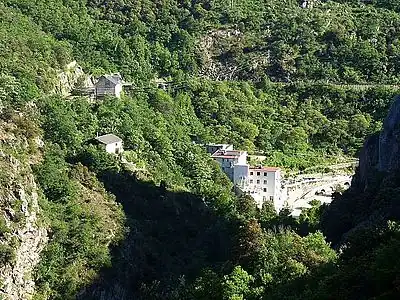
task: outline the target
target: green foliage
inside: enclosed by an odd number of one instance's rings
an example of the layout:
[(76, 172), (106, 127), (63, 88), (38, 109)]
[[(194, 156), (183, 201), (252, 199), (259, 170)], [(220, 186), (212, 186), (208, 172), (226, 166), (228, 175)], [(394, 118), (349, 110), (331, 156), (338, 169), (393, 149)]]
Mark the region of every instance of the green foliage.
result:
[[(344, 87), (324, 85), (311, 85), (303, 84), (272, 87), (261, 89), (245, 84), (223, 82), (215, 84), (205, 81), (201, 84), (194, 80), (191, 89), (192, 102), (197, 115), (209, 131), (207, 138), (211, 141), (226, 141), (234, 144), (236, 148), (262, 151), (267, 157), (266, 164), (284, 166), (294, 169), (303, 169), (311, 166), (322, 165), (327, 162), (332, 162), (345, 155), (355, 155), (360, 148), (365, 137), (379, 130), (384, 115), (380, 112), (386, 112), (396, 91), (388, 89), (374, 89), (357, 91)], [(387, 100), (376, 100), (383, 97)], [(376, 106), (370, 102), (376, 102)]]
[(10, 228), (8, 227), (4, 218), (3, 216), (1, 219), (0, 217), (0, 236), (4, 236), (5, 234), (10, 232)]
[(250, 293), (250, 289), (249, 284), (253, 281), (253, 277), (244, 270), (238, 265), (229, 275), (225, 276), (222, 285), (222, 299), (227, 300), (236, 300), (247, 299), (246, 295)]
[(72, 299), (80, 289), (93, 280), (100, 269), (110, 265), (110, 253), (109, 244), (116, 241), (121, 237), (122, 213), (118, 206), (113, 208), (108, 195), (101, 188), (93, 176), (86, 169), (79, 165), (71, 172), (70, 166), (66, 163), (63, 152), (56, 146), (47, 151), (43, 161), (36, 169), (36, 176), (42, 188), (46, 198), (42, 200), (41, 205), (48, 223), (51, 227), (51, 240), (42, 255), (42, 259), (37, 269), (38, 298)]
[(64, 159), (63, 153), (58, 148), (53, 148), (48, 151), (41, 166), (36, 168), (37, 169), (36, 174), (44, 193), (49, 200), (56, 202), (68, 202), (69, 198), (74, 195), (74, 191), (75, 187), (71, 183), (68, 177), (68, 172), (67, 174), (68, 167)]
[(324, 210), (325, 205), (321, 205), (320, 201), (316, 200), (313, 200), (310, 202), (311, 208), (303, 209), (298, 220), (300, 233), (301, 232), (304, 236), (310, 232), (314, 232), (320, 228), (320, 222), (322, 214)]
[[(295, 221), (285, 209), (278, 216), (268, 201), (260, 211), (249, 197), (234, 198), (230, 181), (199, 145), (191, 141), (233, 143), (236, 148), (266, 154), (266, 164), (301, 170), (357, 154), (366, 136), (379, 130), (391, 100), (398, 91), (398, 86), (380, 86), (399, 83), (399, 40), (400, 8), (396, 1), (315, 1), (313, 9), (302, 9), (297, 0), (189, 1), (165, 0), (159, 1), (5, 0), (0, 5), (0, 119), (15, 124), (14, 133), (23, 132), (29, 143), (43, 130), (44, 145), (41, 163), (34, 166), (36, 179), (43, 193), (41, 205), (51, 238), (36, 272), (37, 299), (71, 299), (78, 297), (98, 299), (111, 295), (116, 298), (167, 299), (347, 299), (392, 296), (398, 287), (396, 251), (398, 244), (397, 225), (356, 231), (343, 245), (338, 258), (319, 231), (320, 225), (334, 242), (377, 209), (388, 209), (391, 198), (397, 199), (397, 187), (388, 188), (364, 206), (364, 195), (333, 203), (329, 214), (323, 214), (323, 207), (316, 204)], [(138, 87), (121, 99), (109, 98), (93, 104), (83, 98), (66, 99), (52, 95), (59, 71), (74, 58), (94, 76), (118, 70)], [(123, 163), (91, 142), (97, 133), (114, 133), (121, 137), (128, 152)], [(152, 79), (170, 78), (173, 83), (166, 91), (153, 89)], [(110, 247), (123, 237), (124, 213), (130, 232), (111, 255)], [(14, 260), (11, 249), (2, 243), (2, 263)], [(28, 105), (40, 112), (39, 120), (22, 109)], [(7, 184), (8, 171), (0, 174), (1, 184)]]
[(246, 218), (247, 219), (255, 218), (259, 215), (259, 211), (257, 207), (257, 205), (253, 198), (248, 195), (244, 195), (237, 198), (237, 200), (236, 207), (240, 215)]
[[(340, 298), (349, 299), (393, 299), (397, 297), (397, 292), (398, 285), (396, 279), (398, 275), (398, 260), (393, 256), (399, 243), (398, 228), (398, 224), (390, 221), (387, 226), (383, 226), (378, 230), (366, 230), (359, 236), (360, 232), (354, 232), (353, 237), (342, 250), (343, 256), (339, 258), (335, 266), (328, 268), (322, 268), (309, 277), (278, 288), (272, 293), (268, 295), (269, 299), (281, 299), (283, 294), (288, 299), (336, 299)], [(357, 253), (353, 250), (357, 248)]]
[[(55, 76), (54, 68), (63, 66), (70, 56), (69, 54), (70, 50), (69, 45), (62, 42), (58, 42), (52, 37), (42, 32), (40, 27), (16, 9), (5, 7), (3, 1), (0, 5), (0, 33), (1, 55), (0, 60), (2, 74), (12, 76), (8, 81), (13, 81), (14, 91), (8, 95), (13, 98), (13, 105), (20, 105), (22, 101), (27, 101), (39, 95), (40, 91), (50, 91), (53, 87)], [(4, 82), (4, 76), (0, 81)], [(13, 57), (13, 59), (8, 58)]]
[(0, 244), (0, 265), (3, 266), (8, 263), (12, 263), (15, 259), (15, 250), (9, 245), (4, 244)]

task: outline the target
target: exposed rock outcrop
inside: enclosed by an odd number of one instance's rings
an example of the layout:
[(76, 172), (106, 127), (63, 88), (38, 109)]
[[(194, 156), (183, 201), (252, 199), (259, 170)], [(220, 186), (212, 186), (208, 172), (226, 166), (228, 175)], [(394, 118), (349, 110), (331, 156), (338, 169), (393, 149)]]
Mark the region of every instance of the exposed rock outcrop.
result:
[(38, 223), (38, 219), (37, 215), (39, 211), (38, 200), (38, 195), (36, 189), (36, 185), (31, 174), (27, 179), (30, 181), (28, 186), (20, 187), (18, 191), (19, 197), (12, 201), (21, 201), (21, 211), (25, 220), (21, 226), (8, 235), (7, 241), (14, 241), (18, 244), (15, 250), (15, 258), (0, 268), (0, 277), (2, 281), (2, 286), (0, 293), (5, 299), (16, 300), (31, 299), (35, 291), (35, 284), (33, 276), (33, 269), (38, 263), (40, 258), (40, 254), (47, 241), (47, 232), (45, 228), (41, 228)]
[[(32, 162), (37, 160), (38, 151), (29, 149), (34, 148), (36, 144), (35, 137), (28, 138), (13, 121), (4, 122), (0, 120), (0, 239), (0, 299), (11, 300), (20, 300), (31, 299), (35, 291), (35, 284), (33, 276), (33, 272), (40, 259), (40, 254), (47, 241), (47, 232), (39, 220), (40, 209), (38, 201), (39, 197), (31, 166)], [(28, 122), (20, 115), (15, 117), (15, 122)]]
[(385, 120), (384, 125), (379, 137), (379, 143), (378, 150), (379, 156), (378, 167), (379, 171), (388, 172), (396, 170), (400, 168), (400, 96), (397, 96), (389, 111), (388, 115)]
[(62, 95), (63, 96), (69, 96), (76, 89), (88, 89), (93, 88), (93, 80), (90, 75), (85, 74), (83, 70), (76, 61), (74, 61), (65, 66), (64, 70), (59, 72), (57, 76), (58, 77), (58, 81), (55, 87), (54, 92)]
[(202, 62), (202, 66), (199, 72), (200, 76), (214, 80), (231, 80), (241, 78), (245, 78), (252, 80), (258, 78), (257, 73), (268, 65), (270, 61), (269, 52), (257, 49), (247, 49), (250, 42), (245, 39), (252, 39), (237, 29), (220, 29), (210, 31), (200, 39), (198, 49)]
[(376, 172), (389, 173), (400, 169), (400, 96), (397, 96), (392, 105), (384, 122), (383, 128), (381, 132), (367, 139), (360, 154), (360, 164), (358, 173), (356, 177), (356, 183), (365, 189), (369, 186), (371, 175), (376, 175)]
[(321, 222), (324, 233), (330, 241), (336, 244), (344, 244), (353, 236), (357, 236), (358, 230), (371, 230), (386, 226), (388, 221), (400, 221), (400, 215), (400, 98), (398, 95), (394, 100), (386, 118), (381, 132), (370, 137), (366, 141), (360, 154), (359, 167), (355, 174), (351, 188), (341, 196), (336, 198), (331, 204), (325, 213)]

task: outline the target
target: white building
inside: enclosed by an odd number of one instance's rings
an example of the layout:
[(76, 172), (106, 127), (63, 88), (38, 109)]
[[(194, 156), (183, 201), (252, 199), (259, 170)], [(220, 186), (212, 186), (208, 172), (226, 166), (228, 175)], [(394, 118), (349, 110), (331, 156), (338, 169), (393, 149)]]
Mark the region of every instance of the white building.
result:
[(263, 202), (270, 201), (273, 203), (276, 210), (279, 211), (283, 208), (284, 204), (284, 200), (281, 195), (281, 172), (280, 168), (272, 167), (249, 167), (247, 177), (245, 178), (241, 178), (235, 185), (244, 193), (251, 195), (256, 201), (258, 206), (262, 207)]
[(247, 151), (230, 150), (220, 149), (211, 155), (220, 165), (225, 174), (231, 179), (235, 186), (236, 191), (240, 194), (248, 194), (256, 201), (257, 206), (261, 208), (264, 202), (271, 201), (274, 205), (276, 211), (280, 211), (284, 205), (284, 199), (281, 194), (281, 169), (274, 167), (252, 167), (247, 162)]
[(247, 152), (245, 151), (231, 150), (217, 150), (216, 152), (212, 154), (212, 158), (218, 162), (220, 163), (222, 169), (233, 182), (234, 180), (234, 169), (235, 165), (241, 165), (246, 164), (247, 156)]
[(116, 154), (121, 154), (123, 151), (123, 144), (122, 139), (117, 136), (113, 134), (107, 134), (97, 137), (96, 140), (102, 145), (104, 145), (104, 147), (107, 153)]

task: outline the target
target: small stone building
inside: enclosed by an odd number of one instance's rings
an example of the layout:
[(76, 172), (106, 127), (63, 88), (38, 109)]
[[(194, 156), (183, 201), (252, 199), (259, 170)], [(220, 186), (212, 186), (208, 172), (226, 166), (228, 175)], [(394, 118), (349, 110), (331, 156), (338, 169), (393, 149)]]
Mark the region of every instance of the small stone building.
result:
[(119, 98), (121, 97), (121, 91), (122, 93), (124, 83), (120, 74), (118, 73), (116, 74), (108, 75), (104, 75), (99, 78), (95, 85), (95, 92), (96, 98), (103, 98), (106, 96), (113, 96)]
[(96, 136), (96, 141), (100, 143), (100, 144), (104, 146), (107, 153), (115, 154), (117, 155), (122, 153), (123, 151), (123, 144), (122, 139), (117, 136), (113, 134), (107, 134), (97, 137)]

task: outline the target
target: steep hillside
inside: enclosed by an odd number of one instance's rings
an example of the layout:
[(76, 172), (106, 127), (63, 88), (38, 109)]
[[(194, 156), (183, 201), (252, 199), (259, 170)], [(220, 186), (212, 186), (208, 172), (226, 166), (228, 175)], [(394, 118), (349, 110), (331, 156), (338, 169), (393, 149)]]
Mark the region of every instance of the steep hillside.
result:
[[(58, 79), (57, 75), (69, 57), (69, 46), (42, 32), (39, 27), (17, 11), (0, 5), (0, 36), (2, 48), (0, 60), (1, 67), (0, 82), (0, 153), (1, 253), (0, 275), (2, 299), (47, 299), (56, 297), (51, 286), (63, 280), (69, 282), (69, 289), (64, 292), (72, 297), (83, 284), (93, 279), (98, 271), (109, 263), (109, 245), (123, 236), (123, 217), (121, 209), (90, 172), (82, 166), (70, 167), (53, 161), (53, 165), (49, 162), (52, 146), (46, 142), (40, 124), (40, 112), (37, 106), (44, 94), (49, 93), (54, 89)], [(63, 190), (68, 185), (70, 194), (67, 202), (57, 197), (61, 194), (67, 196)], [(54, 267), (58, 272), (48, 272)]]
[(292, 82), (297, 81), (311, 81), (345, 83), (399, 83), (398, 46), (400, 17), (393, 3), (379, 1), (374, 5), (360, 5), (355, 1), (313, 1), (312, 7), (302, 8), (298, 0), (282, 2), (278, 0), (265, 2), (260, 0), (230, 1), (214, 1), (206, 0), (190, 2), (173, 0), (153, 1), (66, 1), (55, 0), (51, 2), (40, 0), (6, 0), (6, 4), (19, 9), (59, 40), (68, 41), (72, 46), (76, 58), (87, 68), (96, 72), (117, 70), (140, 85), (148, 85), (149, 80), (156, 76), (202, 75), (211, 79), (231, 79), (260, 81), (266, 77), (274, 81)]
[(399, 222), (400, 218), (399, 201), (399, 167), (398, 160), (399, 142), (398, 137), (400, 100), (397, 96), (388, 113), (381, 132), (368, 138), (360, 154), (360, 165), (353, 180), (352, 187), (342, 195), (337, 194), (334, 201), (320, 213), (320, 227), (326, 235), (328, 240), (332, 241), (340, 254), (335, 264), (325, 264), (314, 269), (312, 273), (290, 283), (285, 283), (266, 295), (266, 299), (397, 299), (399, 295), (399, 258), (400, 233)]
[[(385, 123), (381, 138), (372, 137), (362, 152), (360, 170), (353, 189), (335, 200), (329, 210), (318, 204), (304, 212), (300, 219), (294, 220), (285, 209), (278, 216), (268, 201), (260, 211), (250, 196), (236, 197), (232, 192), (232, 184), (201, 146), (205, 142), (228, 142), (241, 149), (267, 155), (265, 163), (295, 170), (324, 166), (358, 154), (366, 137), (379, 131), (394, 96), (399, 90), (399, 63), (400, 13), (394, 1), (309, 1), (304, 5), (298, 1), (224, 0), (185, 1), (181, 0), (68, 0), (1, 0), (0, 5), (0, 265), (1, 295), (8, 299), (262, 299), (361, 299), (393, 297), (398, 293), (397, 249), (399, 238), (397, 221), (397, 171), (383, 166), (397, 166), (397, 109)], [(78, 77), (96, 76), (119, 71), (132, 85), (120, 98), (110, 97), (97, 101), (69, 95)], [(117, 134), (124, 142), (125, 151), (122, 157), (110, 155), (92, 141), (97, 134)], [(153, 83), (162, 78), (167, 85), (164, 91)], [(318, 229), (323, 231), (336, 248), (332, 248)]]
[(39, 255), (48, 240), (47, 229), (43, 224), (40, 217), (39, 200), (40, 194), (31, 167), (40, 157), (40, 152), (38, 148), (41, 142), (38, 135), (39, 129), (31, 120), (32, 116), (32, 109), (16, 114), (3, 115), (0, 119), (0, 167), (1, 171), (0, 190), (0, 203), (2, 213), (0, 217), (1, 233), (0, 254), (1, 258), (0, 275), (2, 286), (0, 294), (7, 299), (27, 299), (35, 293), (35, 285), (33, 271), (39, 261)]
[[(399, 147), (398, 138), (399, 133), (398, 130), (400, 121), (399, 112), (400, 98), (397, 96), (386, 117), (382, 131), (368, 138), (360, 154), (360, 166), (353, 181), (353, 185), (349, 192), (345, 194), (342, 198), (337, 199), (328, 210), (324, 219), (323, 225), (329, 238), (336, 242), (345, 237), (347, 232), (359, 227), (372, 228), (383, 225), (389, 220), (398, 220), (400, 216), (397, 193), (399, 182), (398, 171), (400, 166), (398, 156)], [(337, 217), (342, 221), (340, 226), (335, 226)]]

